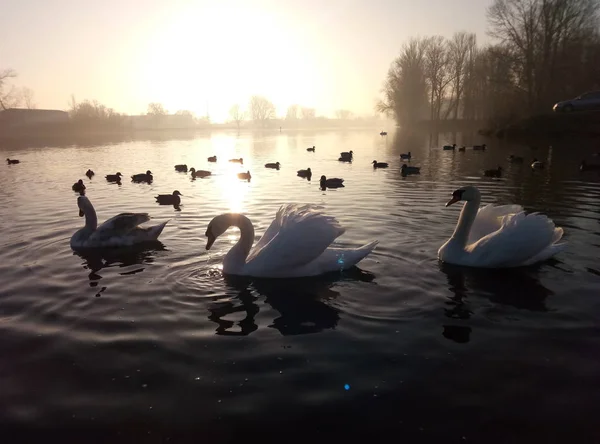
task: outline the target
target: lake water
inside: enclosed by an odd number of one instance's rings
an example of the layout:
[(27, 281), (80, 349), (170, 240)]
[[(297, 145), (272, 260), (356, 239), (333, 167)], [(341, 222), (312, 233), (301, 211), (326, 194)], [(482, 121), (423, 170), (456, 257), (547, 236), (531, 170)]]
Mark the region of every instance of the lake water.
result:
[[(448, 152), (438, 147), (453, 140), (378, 135), (378, 131), (254, 134), (221, 133), (180, 140), (150, 140), (97, 145), (37, 147), (2, 145), (3, 156), (20, 159), (21, 164), (0, 167), (0, 423), (5, 431), (13, 428), (46, 437), (61, 430), (61, 437), (136, 442), (227, 442), (259, 436), (283, 442), (380, 440), (387, 436), (398, 442), (434, 439), (445, 442), (600, 442), (595, 410), (600, 402), (600, 174), (578, 172), (578, 165), (588, 148), (566, 141), (559, 146), (531, 148), (489, 140), (487, 151)], [(348, 228), (338, 244), (353, 245), (379, 239), (379, 247), (354, 270), (311, 280), (258, 281), (224, 278), (220, 272), (221, 260), (240, 233), (232, 228), (207, 253), (204, 233), (211, 218), (228, 210), (242, 212), (251, 218), (260, 237), (282, 203), (318, 203)], [(485, 203), (519, 203), (529, 211), (543, 211), (564, 229), (569, 248), (549, 263), (523, 270), (483, 272), (439, 265), (436, 250), (453, 232), (461, 205), (444, 208), (453, 190), (467, 183), (479, 186)], [(94, 257), (75, 254), (69, 247), (70, 236), (83, 225), (71, 185), (82, 177), (100, 222), (123, 211), (149, 212), (155, 223), (170, 219), (157, 248)], [(213, 171), (213, 177), (194, 181), (172, 168), (179, 163)], [(181, 210), (156, 204), (153, 196), (178, 190), (183, 194)], [(411, 150), (412, 164), (422, 168), (420, 176), (401, 177), (399, 153)], [(319, 175), (345, 178), (345, 188), (323, 192), (318, 188)], [(152, 185), (130, 183), (129, 176), (150, 170), (155, 174)], [(482, 178), (481, 170), (501, 165), (506, 169), (502, 179)], [(125, 177), (121, 186), (107, 183), (103, 175), (120, 171)], [(509, 152), (527, 157), (524, 165), (509, 164), (505, 159)], [(528, 165), (533, 156), (548, 163), (545, 169), (534, 172)], [(354, 163), (338, 163), (339, 152), (354, 150)], [(309, 167), (314, 171), (310, 182), (296, 176), (296, 170)], [(251, 182), (240, 181), (234, 173), (251, 170)], [(372, 160), (390, 162), (390, 168), (373, 170)], [(264, 169), (265, 162), (281, 162), (280, 171)], [(83, 175), (89, 167), (97, 173), (91, 181)], [(226, 162), (243, 156), (244, 166)], [(206, 162), (210, 155), (219, 156), (216, 164)]]

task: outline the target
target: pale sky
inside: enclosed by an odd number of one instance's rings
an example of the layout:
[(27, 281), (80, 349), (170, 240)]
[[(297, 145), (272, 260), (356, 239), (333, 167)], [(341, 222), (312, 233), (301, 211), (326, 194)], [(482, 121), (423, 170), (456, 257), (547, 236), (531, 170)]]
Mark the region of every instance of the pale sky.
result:
[(438, 35), (448, 36), (463, 30), (476, 33), (479, 44), (487, 42), (485, 10), (492, 0), (105, 0), (94, 2), (87, 0), (0, 0), (0, 69), (13, 68), (20, 75), (14, 83), (33, 89), (38, 108), (67, 109), (71, 93), (79, 100), (94, 99), (118, 111), (132, 114), (145, 113), (149, 102), (161, 102), (170, 113), (185, 108), (204, 116), (208, 105), (211, 118), (217, 122), (226, 119), (230, 106), (238, 102), (245, 109), (250, 95), (263, 94), (275, 104), (279, 115), (285, 115), (286, 107), (293, 103), (316, 108), (317, 115), (332, 116), (336, 109), (345, 108), (359, 114), (371, 114), (389, 66), (406, 40), (413, 36)]

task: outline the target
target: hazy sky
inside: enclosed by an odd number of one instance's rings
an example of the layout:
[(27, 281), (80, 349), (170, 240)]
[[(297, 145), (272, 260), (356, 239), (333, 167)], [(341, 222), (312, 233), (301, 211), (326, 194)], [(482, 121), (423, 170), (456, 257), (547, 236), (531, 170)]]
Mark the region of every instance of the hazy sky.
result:
[(412, 36), (437, 34), (447, 36), (461, 30), (476, 32), (479, 43), (487, 41), (485, 11), (491, 0), (104, 0), (2, 0), (0, 19), (0, 69), (11, 67), (19, 73), (16, 84), (33, 88), (38, 108), (67, 109), (70, 95), (74, 94), (78, 100), (95, 99), (119, 111), (132, 114), (145, 113), (149, 101), (162, 102), (169, 112), (187, 108), (204, 116), (208, 105), (212, 120), (225, 119), (231, 104), (238, 103), (245, 107), (251, 94), (262, 94), (272, 100), (281, 115), (291, 102), (316, 108), (318, 115), (332, 115), (335, 109), (346, 108), (358, 113), (371, 113), (390, 63), (398, 53), (402, 43)]

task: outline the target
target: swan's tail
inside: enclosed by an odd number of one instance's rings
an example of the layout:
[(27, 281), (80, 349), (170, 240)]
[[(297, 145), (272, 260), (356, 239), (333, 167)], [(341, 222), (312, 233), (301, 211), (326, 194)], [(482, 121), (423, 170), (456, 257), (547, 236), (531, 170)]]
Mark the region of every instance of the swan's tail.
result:
[(343, 249), (341, 254), (338, 255), (338, 263), (343, 270), (350, 268), (358, 263), (372, 252), (375, 248), (378, 245), (379, 241), (373, 241), (369, 243), (357, 248), (353, 249)]
[(148, 228), (147, 235), (148, 233), (148, 240), (152, 240), (153, 241), (157, 240), (160, 235), (167, 224), (170, 220), (170, 219), (162, 223)]

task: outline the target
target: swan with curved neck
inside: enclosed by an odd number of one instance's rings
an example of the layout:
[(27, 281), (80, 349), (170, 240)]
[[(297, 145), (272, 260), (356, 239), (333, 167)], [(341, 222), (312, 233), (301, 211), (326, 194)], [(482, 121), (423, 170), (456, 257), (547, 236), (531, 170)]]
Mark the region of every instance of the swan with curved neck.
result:
[(450, 200), (446, 203), (446, 207), (460, 201), (466, 202), (461, 211), (458, 222), (450, 239), (439, 248), (438, 257), (442, 261), (459, 265), (488, 268), (505, 268), (529, 265), (546, 260), (565, 249), (566, 243), (558, 243), (563, 234), (563, 229), (555, 226), (554, 222), (546, 216), (538, 213), (526, 214), (520, 205), (488, 205), (480, 209), (481, 196), (477, 187), (467, 186), (454, 191)]
[(281, 207), (267, 230), (253, 248), (255, 229), (249, 218), (239, 213), (226, 213), (215, 217), (209, 224), (205, 234), (207, 238), (206, 250), (210, 249), (218, 237), (233, 226), (240, 229), (240, 238), (223, 258), (223, 270), (225, 274), (272, 278), (300, 277), (315, 276), (326, 273), (350, 268), (372, 252), (378, 242), (376, 241), (357, 248), (342, 248), (332, 247), (331, 243), (345, 231), (334, 217), (324, 215), (318, 208), (310, 205), (300, 206), (289, 204)]
[(85, 226), (74, 233), (70, 241), (70, 245), (73, 249), (129, 246), (140, 243), (156, 241), (168, 222), (168, 220), (160, 224), (146, 228), (139, 227), (139, 225), (150, 220), (150, 216), (146, 213), (122, 213), (109, 219), (99, 226), (95, 209), (89, 199), (84, 195), (80, 195), (77, 200), (80, 218), (85, 216)]

